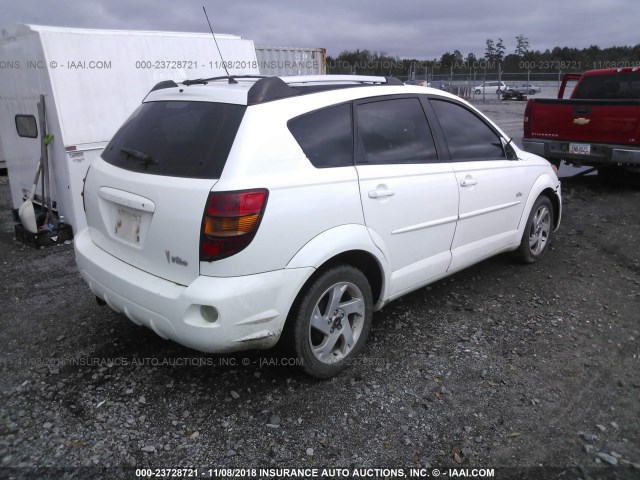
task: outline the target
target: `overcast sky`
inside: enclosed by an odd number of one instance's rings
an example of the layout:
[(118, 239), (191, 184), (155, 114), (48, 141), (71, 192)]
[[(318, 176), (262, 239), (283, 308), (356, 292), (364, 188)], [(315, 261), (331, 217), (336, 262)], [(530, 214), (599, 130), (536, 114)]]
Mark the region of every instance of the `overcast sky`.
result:
[(482, 57), (486, 38), (503, 38), (508, 53), (513, 53), (516, 35), (521, 33), (528, 37), (532, 50), (543, 50), (557, 46), (575, 47), (635, 45), (640, 43), (640, 0), (464, 0), (441, 2), (418, 0), (332, 0), (315, 2), (294, 0), (201, 0), (197, 1), (155, 0), (28, 0), (12, 1), (4, 0), (0, 7), (0, 26), (18, 23), (60, 26), (136, 30), (209, 31), (201, 8), (204, 4), (217, 33), (231, 33), (250, 39), (260, 46), (324, 47), (332, 57), (344, 50), (366, 49), (404, 58), (434, 59), (446, 51), (460, 50), (465, 55), (470, 52)]

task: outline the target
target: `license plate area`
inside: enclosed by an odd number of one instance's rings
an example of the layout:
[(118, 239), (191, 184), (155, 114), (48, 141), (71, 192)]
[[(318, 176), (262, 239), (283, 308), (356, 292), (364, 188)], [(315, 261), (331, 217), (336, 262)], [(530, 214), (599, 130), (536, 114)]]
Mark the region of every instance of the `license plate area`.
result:
[(135, 245), (140, 245), (142, 218), (141, 214), (126, 208), (118, 207), (114, 221), (113, 231), (115, 236), (120, 239)]
[(591, 152), (591, 145), (589, 144), (577, 143), (570, 143), (569, 146), (569, 153), (571, 154), (584, 155), (589, 155)]

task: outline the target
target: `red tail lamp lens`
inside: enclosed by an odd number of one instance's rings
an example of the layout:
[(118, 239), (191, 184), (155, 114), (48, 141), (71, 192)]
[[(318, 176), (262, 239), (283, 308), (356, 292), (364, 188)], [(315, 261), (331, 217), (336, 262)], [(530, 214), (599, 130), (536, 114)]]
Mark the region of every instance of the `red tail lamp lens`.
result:
[(268, 199), (268, 189), (256, 189), (247, 191), (227, 192), (213, 192), (209, 194), (202, 224), (200, 248), (200, 261), (215, 261), (236, 254), (248, 246), (257, 232)]

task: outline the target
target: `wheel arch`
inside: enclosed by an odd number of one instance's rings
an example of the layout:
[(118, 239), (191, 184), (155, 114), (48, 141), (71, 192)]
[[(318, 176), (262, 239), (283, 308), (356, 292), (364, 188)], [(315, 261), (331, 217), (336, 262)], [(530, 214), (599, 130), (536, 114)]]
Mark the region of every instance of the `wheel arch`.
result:
[(364, 250), (350, 250), (338, 254), (328, 259), (315, 268), (314, 272), (307, 279), (299, 290), (296, 296), (295, 304), (313, 282), (326, 271), (338, 265), (349, 265), (362, 271), (367, 279), (371, 288), (374, 301), (374, 310), (376, 310), (378, 305), (382, 305), (384, 297), (384, 290), (386, 286), (384, 271), (377, 258), (369, 252)]
[(548, 187), (541, 192), (539, 196), (542, 195), (546, 196), (550, 200), (553, 207), (553, 229), (556, 230), (559, 226), (560, 222), (561, 210), (561, 202), (559, 197), (556, 193), (552, 188)]
[(380, 304), (384, 298), (390, 275), (387, 260), (381, 250), (375, 245), (367, 228), (363, 225), (352, 224), (335, 227), (321, 233), (312, 239), (296, 253), (287, 265), (287, 268), (313, 267), (315, 271), (305, 283), (300, 291), (304, 290), (311, 281), (327, 269), (340, 263), (351, 265), (362, 270), (370, 281), (375, 305)]
[(543, 195), (549, 198), (552, 204), (554, 210), (553, 215), (554, 224), (553, 229), (556, 230), (560, 225), (562, 210), (562, 204), (560, 194), (560, 185), (558, 181), (554, 181), (551, 175), (547, 174), (541, 174), (534, 184), (530, 192), (518, 226), (518, 238), (523, 234), (529, 215), (534, 204), (539, 197)]
[(383, 300), (383, 289), (385, 282), (382, 268), (377, 259), (367, 251), (359, 250), (351, 250), (339, 254), (328, 260), (317, 269), (308, 281), (312, 281), (316, 276), (320, 275), (325, 271), (335, 266), (342, 265), (349, 265), (361, 271), (367, 279), (370, 285), (374, 302), (374, 306)]
[(374, 254), (370, 251), (365, 249), (352, 249), (336, 254), (329, 258), (324, 259), (320, 264), (316, 266), (313, 272), (306, 280), (298, 291), (287, 313), (283, 327), (281, 339), (284, 344), (290, 343), (292, 337), (294, 328), (291, 315), (295, 315), (303, 299), (305, 294), (313, 283), (325, 272), (338, 265), (349, 265), (362, 271), (370, 285), (374, 304), (373, 307), (374, 312), (384, 305), (385, 289), (388, 283), (386, 279), (386, 274), (379, 257)]

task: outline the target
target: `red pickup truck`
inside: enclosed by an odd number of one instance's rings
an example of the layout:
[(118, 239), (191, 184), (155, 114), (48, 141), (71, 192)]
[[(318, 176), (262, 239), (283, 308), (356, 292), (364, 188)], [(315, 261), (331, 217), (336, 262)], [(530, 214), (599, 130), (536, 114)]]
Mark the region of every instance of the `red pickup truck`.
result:
[[(530, 99), (525, 108), (523, 146), (525, 150), (544, 157), (559, 168), (561, 160), (574, 165), (586, 165), (600, 168), (616, 166), (640, 166), (640, 67), (588, 71), (582, 74), (565, 74), (556, 99)], [(578, 80), (569, 99), (562, 99), (568, 82)]]

